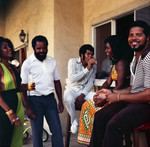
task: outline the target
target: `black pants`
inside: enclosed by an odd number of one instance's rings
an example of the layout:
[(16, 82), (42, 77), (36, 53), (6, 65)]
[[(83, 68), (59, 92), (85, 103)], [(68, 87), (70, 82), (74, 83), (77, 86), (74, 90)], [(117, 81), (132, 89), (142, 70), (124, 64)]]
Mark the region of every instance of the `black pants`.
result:
[(150, 105), (146, 103), (129, 103), (120, 102), (116, 103), (113, 103), (96, 112), (95, 115), (94, 121), (92, 134), (90, 143), (90, 147), (122, 147), (123, 145), (123, 136), (124, 132), (131, 130), (133, 128), (137, 127), (146, 122), (150, 120)]
[[(5, 110), (1, 107), (0, 108), (0, 147), (3, 147), (10, 146), (12, 137), (13, 129), (13, 125), (11, 125), (11, 123), (7, 115), (6, 114)], [(13, 111), (15, 113), (17, 109), (18, 102), (18, 98), (16, 92), (16, 90), (7, 90), (9, 91), (5, 91), (1, 92), (1, 94), (4, 100), (7, 104)]]

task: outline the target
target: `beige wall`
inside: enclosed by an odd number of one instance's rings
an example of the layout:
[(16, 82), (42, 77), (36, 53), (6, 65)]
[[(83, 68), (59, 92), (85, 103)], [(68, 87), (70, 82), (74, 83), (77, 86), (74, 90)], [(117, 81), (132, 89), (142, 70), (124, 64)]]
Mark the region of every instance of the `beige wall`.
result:
[[(65, 83), (66, 83), (65, 79), (67, 78), (67, 64), (69, 59), (73, 57), (77, 57), (79, 56), (78, 54), (79, 48), (83, 43), (84, 39), (83, 38), (84, 33), (82, 32), (84, 31), (83, 26), (83, 0), (65, 0), (67, 1), (61, 0), (55, 0), (54, 7), (54, 46), (55, 50), (54, 51), (55, 59), (57, 60), (59, 71), (61, 78), (62, 88), (64, 92), (65, 87)], [(66, 110), (65, 113), (60, 115), (62, 121), (63, 131), (64, 133), (65, 131), (67, 118), (66, 120)]]
[(84, 0), (84, 42), (87, 43), (92, 43), (92, 26), (99, 23), (103, 22), (107, 20), (109, 20), (114, 17), (116, 17), (125, 13), (128, 13), (132, 11), (133, 10), (148, 4), (150, 5), (150, 0), (114, 0)]
[(5, 34), (5, 10), (4, 12), (5, 8), (4, 6), (1, 2), (0, 5), (0, 36), (4, 36)]
[(32, 52), (31, 43), (32, 38), (36, 35), (40, 35), (41, 34), (47, 37), (49, 42), (49, 50), (48, 54), (52, 56), (53, 58), (54, 54), (54, 0), (37, 0), (39, 1), (33, 0), (12, 0), (7, 8), (6, 12), (6, 25), (5, 36), (11, 39), (15, 47), (17, 47), (21, 45), (22, 44), (20, 41), (18, 36), (22, 28), (27, 33), (28, 31), (29, 35), (29, 47), (28, 54), (29, 56)]

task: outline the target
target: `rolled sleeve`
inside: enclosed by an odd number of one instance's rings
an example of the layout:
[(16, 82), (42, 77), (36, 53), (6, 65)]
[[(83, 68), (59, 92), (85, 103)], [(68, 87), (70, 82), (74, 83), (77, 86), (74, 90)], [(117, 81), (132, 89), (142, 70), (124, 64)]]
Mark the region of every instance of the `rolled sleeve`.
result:
[(55, 81), (60, 80), (60, 76), (58, 70), (57, 63), (56, 63), (54, 71), (54, 79)]
[(77, 82), (83, 78), (84, 76), (85, 78), (85, 75), (90, 71), (86, 68), (81, 70), (80, 67), (82, 66), (78, 63), (77, 62), (75, 59), (70, 59), (68, 63), (68, 78), (71, 83), (73, 83)]

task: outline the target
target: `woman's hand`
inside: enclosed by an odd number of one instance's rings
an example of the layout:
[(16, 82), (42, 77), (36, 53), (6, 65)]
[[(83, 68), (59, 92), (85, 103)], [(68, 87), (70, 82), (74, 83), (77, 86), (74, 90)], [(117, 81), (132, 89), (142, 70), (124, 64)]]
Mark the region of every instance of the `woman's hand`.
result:
[(13, 112), (12, 114), (8, 115), (8, 119), (9, 118), (12, 125), (19, 126), (21, 125), (21, 122), (15, 113)]
[(110, 94), (111, 93), (112, 93), (110, 89), (102, 89), (97, 92), (98, 93), (104, 93), (106, 95)]
[(95, 107), (100, 107), (105, 106), (103, 105), (107, 102), (106, 95), (107, 95), (111, 93), (111, 90), (107, 89), (102, 89), (100, 90), (94, 95), (93, 100), (95, 103), (94, 102)]

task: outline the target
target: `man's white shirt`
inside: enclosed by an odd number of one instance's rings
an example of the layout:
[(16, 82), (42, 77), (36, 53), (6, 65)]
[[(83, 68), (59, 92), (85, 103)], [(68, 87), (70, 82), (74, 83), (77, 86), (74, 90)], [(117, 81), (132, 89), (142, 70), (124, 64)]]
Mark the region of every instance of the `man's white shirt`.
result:
[(96, 64), (93, 65), (92, 69), (88, 70), (87, 67), (85, 69), (83, 66), (80, 58), (71, 58), (68, 63), (68, 79), (66, 79), (67, 86), (66, 84), (66, 89), (70, 89), (70, 88), (75, 90), (76, 91), (81, 91), (81, 93), (85, 94), (86, 96), (91, 89), (92, 88), (96, 73)]
[(54, 81), (60, 80), (60, 77), (58, 71), (56, 60), (54, 58), (47, 56), (42, 62), (37, 59), (33, 53), (29, 58), (24, 61), (21, 69), (21, 73), (22, 83), (24, 84), (28, 83), (29, 79), (29, 77), (32, 77), (32, 79), (35, 84), (35, 90), (30, 91), (30, 95), (37, 95), (35, 96), (47, 95), (53, 92), (54, 92)]

